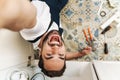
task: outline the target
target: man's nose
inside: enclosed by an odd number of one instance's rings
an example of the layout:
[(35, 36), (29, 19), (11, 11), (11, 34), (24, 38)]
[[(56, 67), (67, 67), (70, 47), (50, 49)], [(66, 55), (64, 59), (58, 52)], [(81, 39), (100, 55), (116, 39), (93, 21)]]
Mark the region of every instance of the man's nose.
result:
[(53, 54), (59, 53), (60, 47), (56, 45), (52, 47), (52, 50)]

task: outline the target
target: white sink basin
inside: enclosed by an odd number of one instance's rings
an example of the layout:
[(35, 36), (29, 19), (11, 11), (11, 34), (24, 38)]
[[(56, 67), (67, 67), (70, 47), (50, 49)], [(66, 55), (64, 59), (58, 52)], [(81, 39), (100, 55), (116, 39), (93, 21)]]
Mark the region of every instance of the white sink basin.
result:
[(63, 75), (64, 76), (59, 77), (49, 78), (47, 76), (47, 80), (97, 80), (97, 79), (92, 66), (92, 63), (88, 62), (84, 62), (72, 61), (67, 61), (66, 64), (66, 70)]
[[(38, 62), (39, 61), (35, 61), (35, 67), (31, 68), (33, 67), (29, 68), (31, 67), (26, 67), (26, 64), (21, 65), (21, 64), (18, 66), (11, 67), (11, 68), (0, 71), (0, 80), (10, 80), (11, 77), (12, 79), (13, 80), (19, 80), (17, 79), (21, 77), (18, 76), (22, 76), (20, 74), (21, 72), (23, 75), (23, 71), (26, 75), (29, 75), (29, 79), (30, 79), (34, 76), (36, 77), (34, 77), (35, 79), (34, 80), (97, 80), (96, 75), (95, 73), (91, 62), (87, 62), (71, 61), (67, 61), (66, 64), (66, 69), (63, 75), (64, 76), (51, 78), (43, 75), (42, 76), (40, 68), (37, 66)], [(39, 73), (41, 74), (36, 74)], [(27, 80), (26, 78), (25, 80)], [(44, 78), (45, 76), (45, 79)]]
[(95, 61), (93, 62), (98, 76), (99, 80), (120, 80), (120, 62), (118, 61)]

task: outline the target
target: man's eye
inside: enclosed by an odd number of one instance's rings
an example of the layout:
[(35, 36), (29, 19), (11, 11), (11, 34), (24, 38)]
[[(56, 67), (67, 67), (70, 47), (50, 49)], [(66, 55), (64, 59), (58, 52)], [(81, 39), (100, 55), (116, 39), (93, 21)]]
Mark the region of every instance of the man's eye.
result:
[(64, 54), (59, 54), (59, 56), (64, 56)]
[(53, 58), (52, 54), (46, 54), (45, 57), (46, 59), (50, 59)]
[(46, 56), (52, 56), (52, 54), (46, 54)]

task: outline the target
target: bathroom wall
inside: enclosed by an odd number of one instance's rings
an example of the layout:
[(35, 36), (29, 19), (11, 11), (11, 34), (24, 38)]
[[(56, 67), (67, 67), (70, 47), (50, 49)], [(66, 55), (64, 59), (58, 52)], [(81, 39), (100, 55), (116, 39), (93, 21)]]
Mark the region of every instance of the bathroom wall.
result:
[(28, 61), (28, 56), (32, 56), (33, 58), (33, 54), (32, 45), (24, 40), (23, 39), (18, 32), (14, 32), (4, 29), (0, 29), (0, 70), (6, 69), (13, 66), (22, 64)]
[[(65, 43), (67, 51), (76, 52), (81, 51), (84, 47), (89, 46), (90, 46), (86, 40), (83, 30), (86, 30), (86, 33), (88, 37), (89, 40), (90, 36), (88, 32), (88, 28), (89, 28), (93, 36), (93, 39), (92, 44), (93, 50), (90, 54), (80, 58), (77, 60), (83, 61), (100, 60), (120, 60), (120, 35), (119, 37), (120, 31), (120, 8), (119, 10), (120, 5), (120, 1), (118, 0), (81, 0), (69, 0), (69, 1), (62, 11), (61, 13), (61, 17), (62, 27), (64, 28), (64, 32), (63, 36)], [(101, 34), (101, 32), (109, 25), (113, 26), (112, 27), (110, 30), (105, 33), (105, 35)], [(109, 53), (105, 54), (104, 49), (104, 43), (106, 42), (108, 46), (108, 52)]]

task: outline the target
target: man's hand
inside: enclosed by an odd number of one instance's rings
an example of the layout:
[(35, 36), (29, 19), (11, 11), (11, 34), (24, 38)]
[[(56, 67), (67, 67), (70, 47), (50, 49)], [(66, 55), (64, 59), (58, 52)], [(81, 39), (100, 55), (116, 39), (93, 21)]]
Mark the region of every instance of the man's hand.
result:
[(91, 53), (92, 49), (91, 47), (87, 47), (83, 49), (81, 53), (82, 55), (86, 55), (90, 53)]

